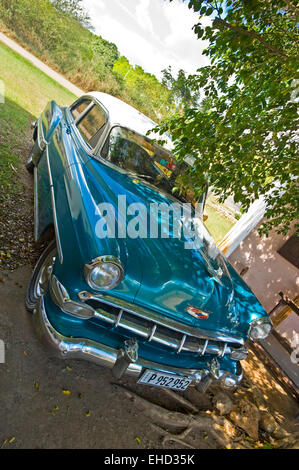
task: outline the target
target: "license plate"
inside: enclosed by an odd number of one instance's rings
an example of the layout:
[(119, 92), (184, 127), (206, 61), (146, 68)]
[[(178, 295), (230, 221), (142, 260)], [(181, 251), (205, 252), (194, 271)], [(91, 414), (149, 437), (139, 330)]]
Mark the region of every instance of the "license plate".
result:
[(192, 379), (175, 375), (167, 374), (151, 370), (146, 370), (145, 372), (139, 380), (138, 383), (167, 388), (178, 390), (186, 390), (186, 389), (192, 381)]

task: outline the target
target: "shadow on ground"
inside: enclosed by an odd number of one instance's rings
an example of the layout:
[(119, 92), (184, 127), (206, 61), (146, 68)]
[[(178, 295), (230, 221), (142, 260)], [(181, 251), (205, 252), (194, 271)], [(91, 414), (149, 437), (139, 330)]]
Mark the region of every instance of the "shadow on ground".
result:
[[(148, 426), (145, 418), (141, 417), (135, 408), (112, 384), (113, 380), (109, 371), (93, 364), (75, 360), (64, 362), (51, 356), (35, 336), (33, 329), (31, 315), (24, 310), (24, 298), (31, 271), (27, 266), (12, 272), (0, 275), (0, 338), (4, 340), (6, 353), (5, 364), (0, 364), (0, 447), (29, 448), (150, 448), (159, 447), (159, 442), (148, 438)], [(71, 391), (64, 395), (63, 390)]]
[(6, 98), (4, 104), (0, 104), (0, 268), (10, 270), (31, 262), (33, 258), (34, 249), (33, 230), (33, 181), (32, 176), (28, 174), (25, 168), (25, 163), (32, 145), (32, 132), (29, 124), (36, 119), (32, 115), (12, 101)]

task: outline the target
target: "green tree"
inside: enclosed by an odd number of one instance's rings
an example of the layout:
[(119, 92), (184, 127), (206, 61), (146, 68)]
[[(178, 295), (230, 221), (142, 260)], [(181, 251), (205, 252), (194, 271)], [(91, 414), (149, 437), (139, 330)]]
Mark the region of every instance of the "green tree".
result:
[(199, 90), (197, 86), (191, 88), (192, 83), (191, 82), (186, 75), (185, 71), (181, 69), (178, 72), (177, 77), (173, 77), (171, 65), (166, 69), (162, 70), (163, 77), (161, 82), (171, 91), (170, 98), (171, 102), (173, 103), (177, 111), (180, 112), (188, 108), (193, 107), (197, 107), (200, 96)]
[(68, 17), (74, 19), (86, 27), (91, 27), (90, 18), (86, 10), (82, 4), (82, 0), (50, 0), (51, 2), (57, 10), (64, 13)]
[(113, 69), (121, 78), (125, 80), (126, 76), (127, 73), (133, 68), (126, 57), (122, 56), (118, 58), (118, 59), (114, 64)]
[(106, 40), (99, 36), (94, 35), (91, 41), (92, 59), (95, 65), (98, 77), (101, 79), (105, 79), (105, 78), (112, 70), (115, 63), (119, 57), (119, 53), (116, 45)]
[[(194, 186), (198, 192), (207, 178), (222, 201), (231, 194), (245, 211), (255, 199), (264, 194), (267, 204), (266, 221), (261, 230), (266, 234), (274, 227), (280, 233), (287, 233), (291, 222), (298, 218), (298, 112), (296, 100), (296, 89), (299, 85), (298, 79), (298, 24), (299, 10), (294, 1), (274, 0), (232, 0), (222, 1), (190, 0), (188, 6), (199, 14), (199, 23), (193, 27), (198, 37), (210, 42), (204, 53), (210, 58), (211, 65), (198, 69), (197, 74), (188, 78), (189, 86), (200, 88), (203, 99), (203, 107), (186, 109), (183, 116), (177, 115), (165, 121), (160, 128), (160, 133), (170, 131), (175, 141), (175, 151), (181, 160), (189, 154), (196, 159), (191, 174)], [(201, 22), (202, 16), (209, 17), (210, 23), (205, 27)]]
[(160, 121), (162, 117), (168, 116), (174, 109), (171, 103), (171, 93), (168, 89), (165, 84), (162, 83), (153, 75), (144, 71), (143, 68), (137, 65), (134, 66), (130, 64), (127, 58), (122, 56), (114, 64), (113, 71), (124, 81), (125, 87), (134, 105), (156, 121)]

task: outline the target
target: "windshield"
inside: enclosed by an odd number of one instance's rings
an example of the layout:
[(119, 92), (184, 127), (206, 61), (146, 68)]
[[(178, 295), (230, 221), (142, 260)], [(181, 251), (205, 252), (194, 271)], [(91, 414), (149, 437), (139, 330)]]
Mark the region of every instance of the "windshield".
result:
[(178, 163), (175, 157), (167, 150), (152, 143), (149, 139), (123, 127), (114, 127), (111, 131), (101, 152), (103, 157), (120, 168), (126, 171), (133, 176), (143, 179), (160, 191), (178, 199), (183, 202), (188, 202), (195, 203), (192, 186), (179, 190), (173, 191), (180, 185), (180, 180), (185, 173), (188, 167), (187, 163)]

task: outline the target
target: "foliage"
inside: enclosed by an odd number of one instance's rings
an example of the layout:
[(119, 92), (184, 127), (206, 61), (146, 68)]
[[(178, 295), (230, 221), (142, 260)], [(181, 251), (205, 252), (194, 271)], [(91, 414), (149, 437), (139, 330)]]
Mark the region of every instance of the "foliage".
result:
[[(165, 86), (160, 83), (154, 75), (145, 73), (141, 67), (131, 67), (126, 58), (119, 58), (119, 53), (116, 45), (95, 34), (90, 30), (88, 17), (80, 0), (21, 0), (0, 0), (0, 22), (13, 31), (19, 41), (24, 44), (36, 55), (62, 73), (74, 83), (87, 91), (97, 90), (111, 94), (120, 98), (132, 105), (159, 123), (161, 117), (169, 115), (171, 108), (169, 101), (169, 92)], [(122, 60), (128, 69), (132, 68), (132, 72), (125, 78), (122, 72)]]
[(35, 121), (42, 110), (50, 99), (56, 100), (59, 104), (68, 105), (75, 101), (75, 96), (23, 58), (0, 42), (0, 55), (1, 59), (0, 80), (4, 82), (5, 88), (5, 102), (0, 104), (0, 207), (2, 203), (2, 199), (22, 190), (22, 185), (19, 176), (21, 163), (28, 154), (30, 148), (32, 133), (29, 125)]
[(152, 74), (146, 72), (139, 66), (132, 66), (129, 62), (126, 57), (122, 56), (114, 64), (113, 70), (123, 81), (127, 91), (137, 105), (139, 109), (146, 108), (148, 114), (155, 116), (155, 119), (160, 120), (161, 117), (170, 114), (174, 109), (172, 95), (172, 93), (165, 84), (159, 82), (157, 78)]
[(173, 75), (171, 66), (170, 66), (162, 71), (163, 75), (162, 83), (171, 91), (171, 101), (174, 105), (177, 112), (181, 112), (185, 109), (192, 107), (197, 107), (200, 96), (199, 90), (197, 86), (193, 86), (192, 81), (189, 81), (184, 70), (179, 70), (176, 79)]
[(221, 202), (231, 194), (245, 211), (255, 199), (263, 195), (267, 201), (266, 219), (261, 231), (267, 234), (274, 227), (280, 233), (287, 233), (292, 221), (298, 218), (298, 161), (296, 153), (298, 149), (298, 114), (295, 96), (295, 89), (298, 66), (298, 37), (297, 24), (299, 11), (294, 1), (272, 0), (228, 0), (224, 2), (200, 0), (190, 0), (189, 6), (202, 17), (209, 17), (210, 21), (205, 18), (206, 27), (200, 22), (193, 27), (198, 37), (210, 42), (204, 53), (210, 58), (211, 65), (198, 69), (197, 73), (187, 79), (190, 88), (199, 87), (203, 98), (200, 108), (188, 107), (183, 116), (177, 115), (165, 121), (160, 128), (160, 133), (170, 131), (175, 140), (176, 152), (181, 160), (188, 155), (195, 157), (195, 163), (190, 175), (199, 193), (205, 179), (209, 179), (215, 194), (221, 197)]
[(90, 23), (90, 19), (88, 14), (85, 9), (82, 5), (82, 0), (50, 0), (58, 11), (65, 13), (67, 17), (73, 18), (84, 26), (91, 27)]

